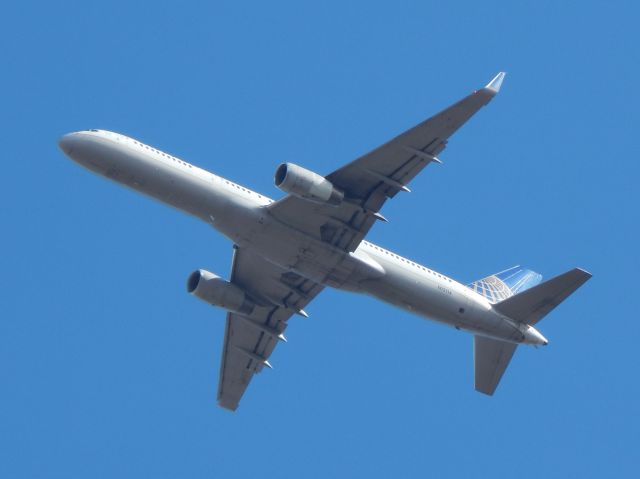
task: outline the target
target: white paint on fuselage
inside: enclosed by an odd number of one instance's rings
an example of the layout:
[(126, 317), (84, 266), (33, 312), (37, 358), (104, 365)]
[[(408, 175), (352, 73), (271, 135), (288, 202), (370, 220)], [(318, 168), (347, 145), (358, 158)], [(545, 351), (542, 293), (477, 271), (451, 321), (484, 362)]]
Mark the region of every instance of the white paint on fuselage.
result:
[[(75, 161), (91, 170), (190, 214), (210, 224), (241, 247), (251, 248), (270, 262), (325, 285), (368, 294), (421, 316), (481, 335), (514, 342), (527, 342), (521, 326), (498, 314), (486, 299), (465, 286), (448, 277), (364, 240), (353, 253), (346, 253), (277, 221), (267, 211), (266, 206), (272, 203), (271, 199), (124, 135), (102, 130), (90, 130), (66, 135), (60, 140), (60, 148)], [(299, 251), (308, 251), (313, 254), (301, 255)]]

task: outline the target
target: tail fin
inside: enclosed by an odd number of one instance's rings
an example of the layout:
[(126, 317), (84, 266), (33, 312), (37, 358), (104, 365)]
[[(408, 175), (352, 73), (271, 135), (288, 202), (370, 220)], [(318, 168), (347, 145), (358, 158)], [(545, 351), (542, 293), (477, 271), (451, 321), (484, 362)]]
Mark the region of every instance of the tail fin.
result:
[[(567, 272), (542, 283), (531, 286), (526, 281), (517, 293), (513, 293), (505, 299), (493, 304), (493, 308), (508, 317), (519, 322), (533, 326), (588, 280), (593, 275), (581, 269), (575, 268)], [(483, 337), (474, 336), (474, 345), (475, 390), (489, 395), (493, 394), (516, 349), (517, 344)], [(498, 284), (486, 280), (493, 278), (499, 279), (503, 272), (472, 284), (486, 282), (490, 284)], [(537, 274), (538, 284), (541, 276)], [(508, 284), (502, 279), (503, 283)]]
[(474, 336), (474, 359), (475, 389), (480, 392), (489, 395), (493, 394), (515, 351), (517, 344), (479, 336)]
[(503, 300), (493, 305), (494, 309), (514, 320), (533, 326), (588, 280), (593, 275), (581, 269), (575, 268), (569, 271)]
[(534, 286), (540, 283), (542, 279), (541, 275), (533, 271), (516, 266), (513, 267), (469, 284), (468, 287), (486, 298), (492, 303), (497, 303)]

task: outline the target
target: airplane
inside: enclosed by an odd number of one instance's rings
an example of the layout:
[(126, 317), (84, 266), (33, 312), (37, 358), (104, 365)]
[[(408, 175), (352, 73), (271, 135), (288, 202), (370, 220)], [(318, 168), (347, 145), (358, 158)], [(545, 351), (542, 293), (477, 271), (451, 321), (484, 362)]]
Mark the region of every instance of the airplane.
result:
[(444, 149), (450, 136), (499, 92), (506, 73), (500, 72), (486, 85), (451, 106), (363, 156), (325, 176), (291, 163), (279, 164), (274, 175), (275, 186), (288, 195), (276, 201), (125, 135), (96, 129), (65, 134), (58, 145), (67, 156), (87, 169), (168, 204), (209, 224), (233, 242), (232, 272), (228, 280), (204, 269), (195, 270), (187, 279), (187, 291), (201, 300), (226, 310), (226, 324), (217, 397), (220, 407), (235, 411), (254, 374), (272, 366), (268, 360), (277, 344), (286, 341), (284, 332), (292, 315), (308, 316), (304, 309), (326, 286), (366, 294), (415, 314), (474, 334), (475, 390), (492, 396), (519, 344), (542, 346), (549, 342), (534, 326), (592, 276), (578, 267), (542, 283), (542, 275), (521, 267), (510, 268), (466, 285), (363, 239), (375, 223), (387, 221), (380, 211), (384, 203), (400, 192), (409, 192), (408, 183), (428, 165), (441, 162), (438, 156)]

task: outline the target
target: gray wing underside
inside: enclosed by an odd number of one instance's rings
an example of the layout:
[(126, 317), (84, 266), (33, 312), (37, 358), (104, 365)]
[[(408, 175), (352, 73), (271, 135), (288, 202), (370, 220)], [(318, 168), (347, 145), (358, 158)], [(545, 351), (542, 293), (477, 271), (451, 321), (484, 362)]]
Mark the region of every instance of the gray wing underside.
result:
[(226, 409), (235, 410), (254, 374), (271, 365), (267, 361), (280, 339), (277, 336), (284, 333), (289, 319), (294, 313), (303, 309), (324, 287), (276, 266), (248, 250), (235, 247), (230, 281), (242, 288), (260, 305), (247, 317), (230, 312), (227, 316), (217, 398), (220, 405)]
[(500, 73), (485, 87), (476, 91), (432, 117), (405, 132), (383, 145), (330, 174), (326, 178), (345, 193), (346, 201), (337, 206), (317, 204), (290, 195), (270, 205), (269, 210), (278, 219), (316, 238), (346, 251), (354, 251), (377, 219), (376, 215), (388, 198), (392, 198), (400, 191), (407, 190), (406, 185), (431, 162), (439, 162), (437, 156), (445, 147), (450, 136), (474, 115), (479, 109), (490, 101), (500, 88), (504, 74)]

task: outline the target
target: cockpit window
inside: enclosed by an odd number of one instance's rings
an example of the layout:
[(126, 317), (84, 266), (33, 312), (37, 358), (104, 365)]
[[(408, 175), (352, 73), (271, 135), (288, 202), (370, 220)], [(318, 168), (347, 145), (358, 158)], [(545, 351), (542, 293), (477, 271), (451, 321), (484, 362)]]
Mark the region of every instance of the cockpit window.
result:
[(99, 132), (99, 130), (97, 129), (91, 129), (87, 131), (94, 132)]

